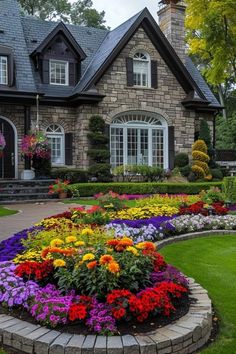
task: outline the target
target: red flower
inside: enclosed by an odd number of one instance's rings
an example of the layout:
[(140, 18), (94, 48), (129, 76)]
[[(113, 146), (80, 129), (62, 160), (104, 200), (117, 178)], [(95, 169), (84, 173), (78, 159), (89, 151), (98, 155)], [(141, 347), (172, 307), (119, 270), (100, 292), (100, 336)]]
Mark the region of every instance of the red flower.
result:
[(43, 262), (39, 262), (27, 261), (20, 264), (19, 264), (15, 270), (15, 274), (20, 277), (25, 277), (29, 278), (31, 277), (38, 281), (48, 277), (53, 270), (52, 260), (47, 260)]
[(69, 319), (70, 321), (74, 321), (78, 319), (81, 320), (85, 319), (87, 315), (87, 312), (86, 305), (82, 304), (72, 304), (69, 310)]

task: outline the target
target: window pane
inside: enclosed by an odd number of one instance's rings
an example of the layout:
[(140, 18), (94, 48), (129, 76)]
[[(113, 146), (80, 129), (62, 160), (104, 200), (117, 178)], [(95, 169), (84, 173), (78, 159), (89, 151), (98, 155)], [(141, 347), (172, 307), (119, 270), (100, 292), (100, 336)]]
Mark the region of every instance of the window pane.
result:
[(0, 56), (0, 84), (7, 85), (8, 81), (8, 69), (7, 67), (8, 61), (7, 57), (3, 56)]
[(51, 160), (52, 164), (62, 164), (63, 162), (62, 145), (62, 137), (60, 136), (56, 137), (50, 136), (49, 135), (48, 140), (51, 150)]
[(111, 128), (111, 163), (112, 167), (123, 165), (123, 128)]
[(50, 82), (51, 84), (66, 85), (68, 84), (68, 62), (59, 61), (55, 61), (51, 60), (50, 63)]

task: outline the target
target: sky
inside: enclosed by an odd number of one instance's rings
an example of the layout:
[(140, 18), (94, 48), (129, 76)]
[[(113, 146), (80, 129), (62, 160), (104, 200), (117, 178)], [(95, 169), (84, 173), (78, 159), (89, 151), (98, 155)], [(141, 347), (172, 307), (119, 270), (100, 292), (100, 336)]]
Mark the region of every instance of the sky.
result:
[(141, 10), (145, 7), (147, 7), (157, 22), (157, 16), (158, 4), (159, 0), (93, 0), (93, 7), (100, 12), (104, 10), (106, 14), (105, 17), (106, 21), (106, 25), (112, 29), (116, 27)]

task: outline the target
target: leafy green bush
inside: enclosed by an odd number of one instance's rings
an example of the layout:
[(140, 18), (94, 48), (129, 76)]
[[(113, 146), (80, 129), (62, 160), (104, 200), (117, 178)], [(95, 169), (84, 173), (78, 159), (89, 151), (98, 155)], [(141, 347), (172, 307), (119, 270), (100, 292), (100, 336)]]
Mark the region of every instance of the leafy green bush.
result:
[(55, 179), (69, 180), (72, 183), (77, 183), (88, 182), (88, 171), (84, 170), (68, 168), (60, 168), (56, 169), (53, 169), (51, 173), (51, 177)]
[(137, 176), (141, 176), (142, 181), (146, 182), (151, 181), (149, 182), (157, 181), (161, 180), (164, 176), (164, 170), (159, 166), (136, 165), (127, 165), (123, 166), (123, 165), (117, 167), (113, 169), (113, 174), (116, 176), (121, 176), (123, 179), (123, 181), (129, 181), (129, 182)]
[(184, 153), (179, 153), (175, 155), (174, 164), (175, 167), (184, 167), (189, 164), (189, 159), (188, 154)]
[(225, 195), (225, 200), (228, 201), (235, 203), (236, 201), (236, 177), (224, 177), (223, 182), (223, 191)]
[(79, 183), (71, 186), (78, 189), (81, 197), (88, 196), (92, 196), (101, 192), (103, 193), (107, 193), (111, 190), (114, 192), (121, 194), (147, 194), (164, 193), (175, 194), (179, 193), (194, 194), (198, 194), (202, 190), (206, 190), (213, 186), (222, 187), (222, 182), (213, 182), (191, 183), (160, 183), (156, 182), (150, 183), (131, 183), (125, 182), (119, 183)]
[(223, 174), (221, 170), (222, 169), (216, 168), (215, 169), (211, 169), (212, 178), (214, 179), (221, 180), (223, 179)]
[(179, 169), (181, 173), (184, 177), (188, 177), (191, 171), (191, 166), (189, 165), (185, 165), (187, 166), (181, 167)]
[(98, 163), (90, 166), (88, 171), (90, 178), (94, 178), (94, 177), (100, 182), (109, 182), (112, 180), (112, 176), (110, 170), (110, 164), (106, 163)]

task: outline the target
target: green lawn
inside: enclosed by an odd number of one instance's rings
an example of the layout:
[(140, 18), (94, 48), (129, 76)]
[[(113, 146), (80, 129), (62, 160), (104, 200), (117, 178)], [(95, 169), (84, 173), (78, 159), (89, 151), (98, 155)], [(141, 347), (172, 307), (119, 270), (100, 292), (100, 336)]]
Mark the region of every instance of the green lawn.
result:
[[(82, 205), (98, 205), (98, 200), (94, 199), (71, 199), (64, 201), (65, 204), (74, 203)], [(134, 200), (127, 200), (129, 201), (125, 201), (125, 205), (129, 207), (133, 207), (136, 206), (136, 201)]]
[(231, 235), (222, 237), (209, 237), (180, 242), (166, 247), (159, 251), (166, 257), (167, 261), (180, 269), (187, 275), (192, 277), (204, 287), (207, 289), (215, 307), (217, 314), (220, 319), (220, 332), (216, 342), (200, 353), (207, 354), (236, 354), (236, 237)]
[[(0, 217), (3, 217), (4, 216), (16, 214), (18, 211), (16, 210), (10, 210), (5, 208), (1, 206), (0, 207)], [(1, 351), (0, 353), (1, 354)]]

